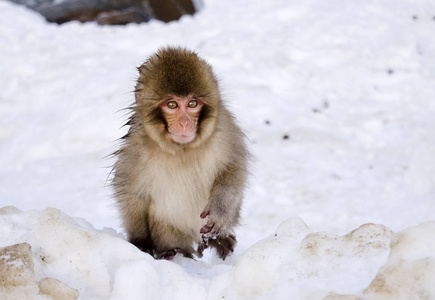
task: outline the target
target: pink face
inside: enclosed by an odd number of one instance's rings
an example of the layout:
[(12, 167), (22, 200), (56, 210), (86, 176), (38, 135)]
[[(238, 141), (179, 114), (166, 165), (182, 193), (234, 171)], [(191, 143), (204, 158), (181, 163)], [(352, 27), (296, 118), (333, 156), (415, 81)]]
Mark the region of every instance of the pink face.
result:
[(161, 106), (165, 116), (168, 126), (169, 135), (172, 140), (177, 143), (184, 144), (192, 142), (196, 135), (198, 118), (203, 104), (201, 101), (192, 97), (188, 97), (182, 98), (174, 97), (163, 102)]

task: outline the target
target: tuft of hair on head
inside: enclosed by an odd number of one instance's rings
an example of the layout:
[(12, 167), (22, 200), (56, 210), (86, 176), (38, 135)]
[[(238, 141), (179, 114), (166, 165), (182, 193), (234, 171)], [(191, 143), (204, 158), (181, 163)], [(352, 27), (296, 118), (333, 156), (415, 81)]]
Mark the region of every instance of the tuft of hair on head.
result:
[(185, 48), (177, 47), (167, 47), (160, 49), (139, 67), (139, 75), (138, 83), (140, 84), (136, 90), (139, 98), (137, 100), (141, 101), (163, 99), (168, 96), (191, 96), (201, 98), (206, 102), (215, 102), (219, 101), (218, 84), (211, 67), (206, 61), (199, 57), (196, 53)]

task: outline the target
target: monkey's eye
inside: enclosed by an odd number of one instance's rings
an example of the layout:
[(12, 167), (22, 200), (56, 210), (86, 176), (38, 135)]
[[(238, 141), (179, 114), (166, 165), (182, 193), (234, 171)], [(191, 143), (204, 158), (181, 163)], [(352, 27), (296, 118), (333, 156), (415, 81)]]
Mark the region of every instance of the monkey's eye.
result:
[(198, 101), (194, 100), (192, 100), (188, 103), (188, 107), (190, 108), (194, 108), (198, 106)]
[(170, 101), (166, 103), (166, 106), (171, 109), (176, 109), (178, 106), (177, 102), (173, 101)]

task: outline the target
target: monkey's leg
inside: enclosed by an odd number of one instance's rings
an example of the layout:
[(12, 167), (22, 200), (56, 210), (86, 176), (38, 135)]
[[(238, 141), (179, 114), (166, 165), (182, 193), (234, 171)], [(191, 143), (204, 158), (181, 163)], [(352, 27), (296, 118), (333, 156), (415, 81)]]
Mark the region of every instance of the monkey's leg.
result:
[(152, 243), (154, 251), (154, 257), (157, 259), (165, 259), (172, 260), (177, 253), (183, 254), (185, 257), (192, 258), (196, 252), (192, 246), (194, 240), (192, 236), (188, 234), (184, 233), (172, 226), (166, 222), (160, 221), (150, 217), (150, 228)]
[(125, 193), (124, 195), (120, 196), (118, 202), (121, 209), (120, 211), (123, 219), (123, 224), (127, 232), (128, 241), (133, 244), (141, 250), (147, 253), (152, 254), (152, 243), (149, 231), (148, 216), (149, 205), (148, 201), (138, 197), (134, 197)]
[(142, 251), (152, 255), (152, 247), (149, 238), (137, 237), (130, 237), (129, 240), (129, 242), (136, 246), (138, 248)]

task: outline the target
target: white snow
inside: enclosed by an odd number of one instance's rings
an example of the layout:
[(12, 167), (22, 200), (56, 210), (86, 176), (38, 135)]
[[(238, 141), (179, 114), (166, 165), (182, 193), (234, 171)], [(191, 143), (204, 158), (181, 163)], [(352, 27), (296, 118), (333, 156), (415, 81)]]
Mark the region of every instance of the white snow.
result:
[[(37, 280), (47, 277), (56, 279), (79, 291), (81, 299), (328, 299), (338, 299), (341, 293), (364, 299), (435, 299), (435, 55), (435, 2), (427, 0), (346, 1), (294, 0), (253, 1), (241, 0), (205, 1), (199, 13), (168, 24), (152, 21), (146, 24), (108, 27), (72, 22), (61, 25), (49, 24), (39, 15), (23, 7), (0, 0), (0, 248), (25, 241), (31, 245)], [(118, 148), (116, 140), (126, 132), (124, 108), (132, 103), (136, 68), (158, 48), (167, 45), (182, 45), (194, 50), (212, 64), (221, 82), (224, 96), (248, 137), (253, 156), (250, 185), (246, 193), (242, 225), (237, 229), (238, 244), (233, 255), (221, 262), (211, 251), (197, 261), (177, 256), (173, 261), (156, 261), (125, 241), (107, 177), (113, 160), (105, 157)]]

